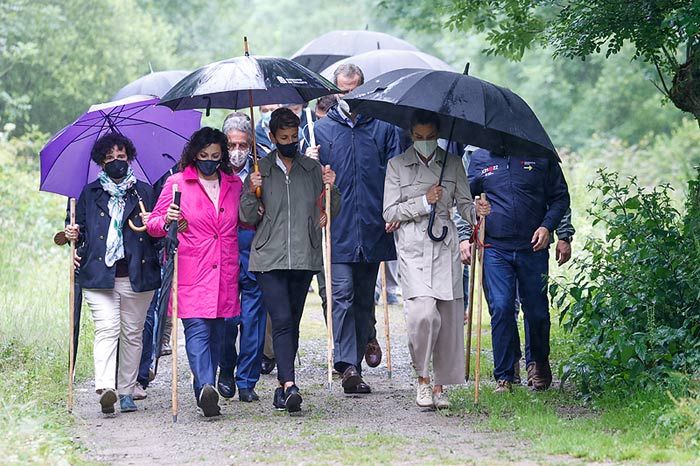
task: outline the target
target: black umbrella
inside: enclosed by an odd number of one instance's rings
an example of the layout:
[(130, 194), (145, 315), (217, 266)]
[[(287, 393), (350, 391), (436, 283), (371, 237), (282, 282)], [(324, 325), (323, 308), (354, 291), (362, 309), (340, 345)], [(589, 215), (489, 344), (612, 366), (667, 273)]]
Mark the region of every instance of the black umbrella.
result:
[(292, 56), (292, 60), (315, 72), (320, 72), (340, 60), (369, 51), (381, 49), (419, 51), (416, 47), (405, 41), (385, 33), (363, 30), (339, 30), (326, 33), (307, 43)]
[(136, 95), (149, 95), (157, 97), (161, 97), (169, 91), (174, 85), (191, 72), (183, 70), (167, 70), (169, 71), (152, 72), (133, 81), (121, 88), (110, 100), (113, 101)]
[(345, 97), (352, 111), (384, 120), (406, 129), (410, 129), (410, 117), (416, 108), (435, 112), (441, 119), (440, 137), (454, 141), (487, 149), (492, 152), (502, 154), (516, 154), (522, 156), (547, 156), (559, 160), (556, 150), (541, 123), (525, 101), (512, 91), (471, 76), (454, 72), (416, 69), (402, 69), (386, 73), (358, 87)]
[[(548, 156), (559, 160), (556, 150), (540, 122), (525, 101), (510, 90), (467, 75), (468, 67), (463, 74), (446, 71), (403, 69), (386, 73), (358, 87), (345, 97), (352, 111), (374, 117), (392, 123), (405, 129), (410, 129), (410, 119), (414, 110), (421, 109), (435, 112), (441, 118), (440, 137), (448, 139), (448, 143), (455, 141), (487, 149), (495, 153), (537, 157)], [(435, 241), (441, 241), (447, 236), (447, 228), (443, 227), (441, 235), (436, 237), (432, 231), (436, 209), (432, 208), (428, 230), (429, 237)], [(439, 183), (441, 185), (446, 164), (443, 163)]]

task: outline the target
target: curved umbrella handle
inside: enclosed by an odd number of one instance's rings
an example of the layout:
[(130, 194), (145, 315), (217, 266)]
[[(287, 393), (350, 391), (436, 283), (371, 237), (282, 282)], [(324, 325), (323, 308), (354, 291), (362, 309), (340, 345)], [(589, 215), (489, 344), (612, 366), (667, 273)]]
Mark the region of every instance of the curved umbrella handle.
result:
[(428, 228), (428, 235), (430, 239), (436, 242), (443, 241), (446, 237), (448, 233), (448, 228), (445, 226), (442, 227), (442, 231), (439, 237), (433, 234), (433, 228), (436, 212), (434, 205), (430, 214)]
[[(136, 232), (142, 232), (146, 231), (147, 228), (145, 224), (139, 227), (136, 226), (131, 219), (128, 219), (128, 224), (131, 229)], [(144, 204), (140, 199), (138, 203), (140, 210), (141, 213), (146, 213), (145, 205)]]

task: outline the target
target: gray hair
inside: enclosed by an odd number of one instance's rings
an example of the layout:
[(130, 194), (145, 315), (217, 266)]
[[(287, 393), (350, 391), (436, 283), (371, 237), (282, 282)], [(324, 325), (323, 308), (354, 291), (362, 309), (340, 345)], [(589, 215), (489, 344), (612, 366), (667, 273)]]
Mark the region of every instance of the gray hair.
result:
[(222, 132), (227, 135), (231, 131), (239, 131), (247, 134), (249, 141), (252, 141), (252, 128), (251, 123), (249, 117), (245, 114), (241, 112), (233, 112), (226, 117), (223, 123), (222, 128)]
[(336, 86), (338, 82), (337, 80), (338, 76), (342, 76), (347, 78), (351, 78), (355, 76), (359, 76), (360, 80), (359, 85), (364, 84), (364, 75), (360, 67), (354, 64), (350, 63), (345, 63), (338, 66), (335, 70), (333, 74), (333, 82)]

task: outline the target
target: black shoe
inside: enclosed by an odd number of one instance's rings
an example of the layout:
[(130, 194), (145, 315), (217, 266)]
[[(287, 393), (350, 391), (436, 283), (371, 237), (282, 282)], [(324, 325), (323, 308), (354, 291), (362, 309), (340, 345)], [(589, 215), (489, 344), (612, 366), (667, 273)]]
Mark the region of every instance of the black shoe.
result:
[(285, 410), (286, 408), (284, 389), (282, 387), (278, 387), (275, 391), (273, 399), (273, 405), (276, 410)]
[(269, 374), (274, 370), (276, 363), (274, 358), (270, 359), (263, 355), (261, 365), (261, 373), (264, 374)]
[(342, 378), (342, 386), (345, 390), (355, 388), (362, 380), (362, 379), (356, 367), (351, 365), (344, 370)]
[(290, 413), (297, 412), (301, 410), (302, 398), (296, 385), (292, 385), (285, 390), (285, 402), (286, 410)]
[(114, 406), (117, 400), (117, 395), (114, 389), (104, 389), (101, 394), (99, 400), (101, 407), (101, 412), (104, 414), (114, 414), (115, 410)]
[(224, 398), (228, 399), (233, 398), (236, 392), (236, 386), (234, 381), (232, 378), (224, 377), (219, 376), (219, 378), (217, 386), (219, 394)]
[(244, 402), (248, 402), (259, 401), (259, 397), (256, 392), (252, 389), (245, 389), (241, 388), (240, 390), (239, 388), (239, 401)]
[(352, 387), (344, 388), (344, 393), (349, 394), (367, 394), (371, 393), (371, 389), (370, 386), (363, 381), (361, 380), (356, 386)]
[(219, 396), (213, 386), (206, 383), (202, 388), (198, 401), (198, 405), (201, 410), (204, 417), (211, 417), (220, 415), (220, 410), (218, 403)]

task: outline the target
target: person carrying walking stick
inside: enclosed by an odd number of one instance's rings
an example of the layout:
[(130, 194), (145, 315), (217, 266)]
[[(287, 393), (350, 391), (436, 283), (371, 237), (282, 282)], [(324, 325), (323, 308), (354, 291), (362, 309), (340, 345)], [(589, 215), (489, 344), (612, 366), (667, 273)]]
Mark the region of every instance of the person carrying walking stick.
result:
[[(226, 136), (220, 130), (204, 127), (194, 133), (184, 148), (180, 163), (181, 172), (170, 176), (166, 182), (147, 225), (149, 233), (157, 237), (166, 237), (168, 224), (185, 219), (188, 227), (178, 233), (177, 264), (177, 295), (173, 294), (170, 304), (177, 298), (178, 316), (183, 323), (187, 356), (194, 377), (193, 390), (198, 409), (205, 418), (220, 415), (219, 396), (215, 387), (224, 330), (224, 319), (240, 315), (238, 291), (239, 264), (238, 251), (238, 211), (242, 182), (233, 172), (229, 155)], [(176, 184), (181, 193), (181, 206), (173, 202), (174, 195), (172, 187)]]
[(514, 335), (518, 328), (514, 316), (516, 288), (521, 301), (529, 338), (529, 353), (532, 360), (533, 387), (541, 391), (550, 387), (552, 376), (549, 361), (550, 348), (549, 343), (550, 322), (547, 292), (550, 235), (560, 223), (570, 204), (568, 188), (558, 161), (551, 157), (525, 157), (516, 155), (501, 155), (480, 148), (472, 154), (468, 169), (469, 184), (472, 195), (486, 194), (494, 212), (485, 221), (485, 247), (483, 253), (483, 269), (484, 287), (491, 317), (491, 327), (494, 361), (494, 375), (497, 393), (511, 392), (517, 359)]
[[(451, 216), (451, 209), (455, 204), (461, 215), (473, 223), (474, 209), (465, 173), (459, 157), (449, 155), (438, 147), (440, 120), (436, 114), (423, 110), (416, 110), (411, 117), (411, 136), (414, 144), (405, 152), (389, 161), (385, 183), (383, 216), (386, 222), (401, 222), (396, 234), (397, 240), (401, 283), (405, 301), (405, 310), (411, 359), (418, 377), (416, 404), (422, 408), (446, 409), (450, 405), (443, 389), (444, 385), (464, 383), (464, 345), (463, 328), (464, 314), (462, 276), (457, 231)], [(441, 241), (433, 241), (428, 234), (429, 214), (435, 208), (435, 231), (447, 228), (446, 237)], [(490, 205), (486, 201), (476, 204), (476, 213), (484, 217), (490, 213)], [(431, 380), (430, 367), (432, 361), (434, 376)], [(444, 170), (442, 185), (438, 181)]]
[[(334, 217), (340, 209), (340, 193), (334, 185), (335, 173), (327, 166), (322, 168), (318, 162), (299, 153), (298, 140), (299, 118), (289, 109), (284, 107), (273, 111), (270, 123), (270, 137), (277, 148), (259, 162), (259, 172), (250, 173), (241, 197), (239, 213), (242, 222), (256, 227), (249, 259), (249, 270), (255, 273), (262, 292), (263, 304), (271, 320), (273, 342), (279, 384), (273, 396), (273, 408), (291, 413), (301, 411), (302, 398), (296, 383), (294, 365), (299, 343), (299, 327), (309, 286), (313, 277), (322, 267), (321, 234), (322, 218), (319, 206), (325, 185), (332, 185), (331, 212)], [(263, 190), (261, 198), (255, 197), (256, 188)]]
[(150, 214), (140, 212), (138, 204), (141, 199), (145, 208), (150, 208), (155, 201), (151, 186), (135, 179), (130, 163), (136, 156), (136, 149), (129, 139), (119, 133), (107, 133), (96, 141), (91, 152), (92, 161), (102, 168), (97, 180), (85, 185), (77, 203), (75, 224), (65, 226), (65, 239), (76, 242), (75, 265), (79, 270), (78, 279), (95, 324), (94, 350), (95, 386), (103, 414), (115, 413), (115, 403), (119, 400), (121, 412), (137, 411), (132, 394), (136, 383), (142, 344), (142, 333), (147, 310), (155, 290), (160, 287), (160, 271), (154, 240), (143, 231), (136, 231), (127, 225), (127, 220), (146, 222)]

